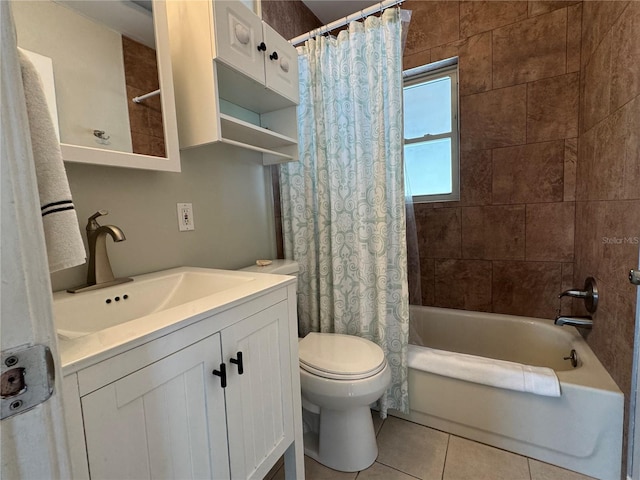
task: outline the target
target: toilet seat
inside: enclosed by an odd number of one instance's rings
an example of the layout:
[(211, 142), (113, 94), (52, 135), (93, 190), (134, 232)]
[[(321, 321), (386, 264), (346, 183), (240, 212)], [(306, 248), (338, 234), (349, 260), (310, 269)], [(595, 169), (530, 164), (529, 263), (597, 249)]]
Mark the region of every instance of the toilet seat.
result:
[(386, 366), (386, 361), (383, 350), (376, 344), (363, 338), (350, 335), (334, 334), (327, 334), (312, 332), (299, 342), (299, 351), (300, 367), (311, 374), (328, 379), (341, 380), (355, 380), (369, 378), (381, 372)]

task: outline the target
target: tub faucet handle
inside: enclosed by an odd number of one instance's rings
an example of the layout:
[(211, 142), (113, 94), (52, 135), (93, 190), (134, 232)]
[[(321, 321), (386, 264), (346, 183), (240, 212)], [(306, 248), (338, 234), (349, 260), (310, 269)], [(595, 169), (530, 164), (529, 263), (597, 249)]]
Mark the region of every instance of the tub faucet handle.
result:
[(583, 298), (587, 297), (588, 293), (588, 292), (582, 290), (578, 290), (570, 289), (563, 292), (558, 295), (559, 298), (566, 296), (574, 298)]
[(585, 282), (584, 288), (583, 290), (573, 289), (566, 290), (558, 295), (558, 299), (565, 296), (582, 299), (585, 301), (585, 307), (589, 313), (595, 313), (598, 304), (599, 294), (595, 279), (592, 277), (588, 277)]

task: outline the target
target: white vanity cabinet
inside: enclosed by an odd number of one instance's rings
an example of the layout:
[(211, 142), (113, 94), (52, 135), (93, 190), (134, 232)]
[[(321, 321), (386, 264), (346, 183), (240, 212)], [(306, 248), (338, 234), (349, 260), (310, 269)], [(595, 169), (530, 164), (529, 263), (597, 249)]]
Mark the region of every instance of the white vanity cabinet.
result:
[[(202, 320), (78, 371), (65, 377), (65, 404), (72, 455), (73, 478), (102, 478), (262, 479), (285, 452), (291, 459), (287, 467), (301, 461), (295, 459), (294, 448), (302, 449), (301, 441), (296, 445), (294, 431), (302, 427), (296, 416), (300, 416), (297, 356), (297, 330), (290, 314), (291, 302), (286, 296), (287, 289), (282, 289)], [(294, 467), (287, 477), (296, 478)]]
[(220, 334), (214, 334), (159, 361), (151, 364), (81, 398), (89, 467), (92, 479), (122, 478), (230, 478), (226, 434), (226, 420), (224, 392), (210, 376), (213, 367), (217, 368), (221, 361)]
[(298, 59), (296, 49), (238, 0), (222, 1), (210, 1), (166, 2), (169, 24), (169, 39), (176, 96), (176, 104), (180, 145), (182, 149), (219, 142), (230, 144), (263, 153), (263, 164), (270, 164), (298, 160), (296, 106), (299, 100)]

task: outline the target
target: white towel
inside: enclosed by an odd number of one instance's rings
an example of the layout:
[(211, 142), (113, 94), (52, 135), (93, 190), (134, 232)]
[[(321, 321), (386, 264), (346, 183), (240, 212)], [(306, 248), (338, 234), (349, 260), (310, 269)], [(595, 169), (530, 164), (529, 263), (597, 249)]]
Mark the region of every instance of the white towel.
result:
[(43, 223), (50, 273), (82, 264), (86, 262), (86, 251), (84, 247), (60, 149), (44, 94), (40, 78), (34, 66), (21, 50), (19, 56), (26, 101), (27, 110)]
[(559, 381), (555, 373), (551, 368), (530, 366), (512, 362), (428, 348), (419, 346), (409, 345), (408, 354), (408, 366), (412, 368), (467, 381), (506, 389), (553, 397), (561, 396)]

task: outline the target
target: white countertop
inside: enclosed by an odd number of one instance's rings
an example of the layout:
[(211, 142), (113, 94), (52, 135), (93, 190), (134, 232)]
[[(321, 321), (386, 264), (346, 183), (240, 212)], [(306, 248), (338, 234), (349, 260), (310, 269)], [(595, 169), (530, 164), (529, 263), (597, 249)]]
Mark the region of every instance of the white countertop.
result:
[[(296, 282), (296, 277), (282, 275), (262, 274), (252, 272), (206, 269), (191, 267), (180, 267), (173, 269), (134, 277), (134, 282), (152, 279), (169, 273), (198, 272), (215, 272), (247, 279), (247, 281), (230, 288), (196, 300), (159, 311), (86, 335), (71, 339), (59, 337), (58, 348), (63, 374), (67, 375), (182, 328), (205, 318)], [(122, 288), (120, 285), (90, 292), (73, 294), (62, 291), (53, 293), (54, 303), (75, 296), (98, 292), (108, 296), (110, 289)]]

